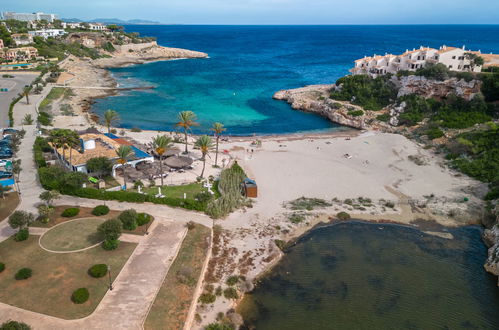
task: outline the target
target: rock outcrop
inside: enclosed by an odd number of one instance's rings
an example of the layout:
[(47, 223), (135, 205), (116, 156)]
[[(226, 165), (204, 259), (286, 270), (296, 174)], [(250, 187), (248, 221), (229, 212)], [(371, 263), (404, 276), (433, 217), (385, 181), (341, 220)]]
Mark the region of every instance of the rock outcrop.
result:
[(281, 90), (274, 94), (273, 98), (279, 100), (283, 100), (289, 103), (293, 109), (298, 110), (315, 113), (327, 118), (333, 122), (346, 126), (359, 129), (368, 129), (391, 130), (390, 126), (384, 123), (375, 120), (376, 114), (371, 111), (367, 111), (358, 106), (349, 103), (330, 99), (329, 95), (331, 90), (337, 86), (333, 85), (312, 85), (296, 89), (286, 90)]
[(452, 78), (444, 81), (430, 80), (424, 77), (416, 76), (409, 76), (398, 78), (394, 77), (394, 82), (399, 88), (398, 97), (411, 94), (416, 94), (428, 98), (443, 99), (453, 94), (470, 101), (476, 94), (480, 93), (481, 82), (477, 80), (472, 80), (467, 82), (463, 79)]
[[(489, 229), (485, 229), (482, 237), (486, 245), (489, 247), (487, 260), (484, 266), (485, 270), (499, 277), (499, 205), (496, 201), (496, 205), (494, 209), (494, 214), (496, 218), (496, 223)], [(499, 287), (499, 281), (498, 284)]]

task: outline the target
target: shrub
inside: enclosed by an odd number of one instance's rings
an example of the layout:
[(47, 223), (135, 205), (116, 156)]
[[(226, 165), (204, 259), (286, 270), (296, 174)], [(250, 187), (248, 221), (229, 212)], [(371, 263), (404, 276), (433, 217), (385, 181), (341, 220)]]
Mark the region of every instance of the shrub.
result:
[(89, 292), (87, 288), (79, 288), (73, 292), (71, 296), (71, 300), (76, 304), (82, 304), (86, 302), (88, 300), (89, 296)]
[(239, 281), (239, 276), (237, 275), (232, 275), (234, 276), (231, 276), (226, 280), (226, 284), (230, 286), (232, 286), (238, 283)]
[(379, 115), (375, 118), (378, 120), (384, 122), (389, 122), (389, 121), (391, 117), (389, 113), (385, 113), (380, 115)]
[(52, 116), (48, 113), (44, 111), (40, 111), (38, 117), (38, 122), (42, 125), (46, 126), (50, 126), (52, 122)]
[(103, 249), (106, 250), (114, 250), (118, 248), (119, 244), (119, 240), (115, 239), (117, 240), (105, 240), (102, 244)]
[(105, 264), (97, 264), (88, 269), (88, 274), (91, 276), (95, 278), (99, 278), (104, 276), (107, 274), (108, 270), (108, 266)]
[(199, 298), (199, 301), (203, 304), (210, 304), (215, 302), (216, 298), (216, 297), (214, 294), (205, 292), (206, 293), (201, 294)]
[(61, 216), (66, 217), (73, 217), (79, 214), (80, 209), (75, 207), (71, 207), (73, 208), (68, 208), (63, 211), (61, 215)]
[(2, 262), (0, 262), (0, 273), (4, 271), (5, 269), (5, 264)]
[(223, 323), (211, 323), (207, 326), (206, 326), (205, 330), (233, 330), (234, 328), (232, 325)]
[(32, 275), (32, 270), (29, 268), (23, 268), (19, 270), (18, 271), (15, 275), (15, 279), (18, 280), (22, 280), (30, 278)]
[(130, 209), (122, 212), (118, 217), (118, 218), (122, 223), (123, 229), (128, 230), (135, 230), (137, 227), (137, 213), (134, 209)]
[(99, 216), (108, 214), (110, 210), (108, 209), (110, 208), (105, 205), (98, 205), (92, 210), (92, 214), (96, 216)]
[(132, 127), (131, 130), (131, 132), (142, 132), (142, 129), (141, 129), (137, 127)]
[(29, 229), (27, 228), (22, 228), (24, 229), (20, 229), (16, 234), (15, 233), (14, 240), (18, 242), (20, 241), (24, 241), (28, 239), (29, 235)]
[(355, 117), (361, 116), (365, 113), (361, 110), (351, 110), (346, 113), (349, 115)]
[(439, 138), (444, 136), (444, 132), (441, 129), (437, 128), (433, 128), (426, 130), (425, 134), (427, 135), (429, 139), (433, 140), (434, 139)]
[(138, 226), (142, 226), (148, 223), (152, 220), (152, 216), (146, 213), (138, 213), (137, 216), (136, 221)]
[(116, 219), (110, 219), (108, 220), (107, 220), (98, 227), (98, 233), (105, 239), (103, 240), (109, 241), (118, 240), (121, 234), (122, 230), (122, 222)]
[(347, 220), (351, 218), (351, 216), (346, 212), (340, 212), (337, 214), (337, 218), (341, 220)]
[(12, 320), (8, 320), (10, 321), (5, 322), (0, 325), (0, 330), (31, 330), (31, 327), (25, 323), (21, 322), (14, 321)]
[(232, 288), (226, 288), (223, 292), (224, 297), (228, 299), (237, 299), (239, 296), (236, 289), (231, 287)]

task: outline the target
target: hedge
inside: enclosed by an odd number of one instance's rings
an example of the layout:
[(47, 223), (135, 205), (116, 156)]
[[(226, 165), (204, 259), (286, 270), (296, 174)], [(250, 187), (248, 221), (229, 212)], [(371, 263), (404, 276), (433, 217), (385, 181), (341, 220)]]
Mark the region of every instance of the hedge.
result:
[(108, 214), (110, 210), (108, 209), (110, 208), (105, 205), (98, 205), (92, 210), (92, 214), (96, 216), (99, 216)]
[(80, 209), (75, 207), (71, 208), (68, 208), (63, 211), (61, 215), (61, 216), (66, 217), (73, 217), (79, 214)]
[(72, 293), (71, 300), (76, 304), (80, 304), (84, 303), (88, 300), (89, 296), (89, 292), (87, 288), (79, 288)]
[(19, 270), (18, 271), (15, 275), (15, 279), (18, 280), (22, 280), (30, 278), (32, 275), (32, 270), (29, 268), (23, 268)]
[(104, 276), (107, 274), (108, 270), (108, 266), (105, 264), (97, 264), (93, 266), (88, 270), (89, 275), (95, 278), (99, 278)]

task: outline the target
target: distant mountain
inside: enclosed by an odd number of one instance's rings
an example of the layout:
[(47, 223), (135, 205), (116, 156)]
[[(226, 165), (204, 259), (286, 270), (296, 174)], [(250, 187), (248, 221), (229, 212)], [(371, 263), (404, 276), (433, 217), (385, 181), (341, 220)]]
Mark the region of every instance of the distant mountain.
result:
[(76, 18), (62, 18), (62, 21), (67, 22), (91, 22), (96, 23), (115, 24), (119, 24), (123, 25), (128, 24), (161, 24), (160, 22), (147, 20), (138, 19), (124, 20), (116, 18), (98, 18), (90, 20), (83, 20)]

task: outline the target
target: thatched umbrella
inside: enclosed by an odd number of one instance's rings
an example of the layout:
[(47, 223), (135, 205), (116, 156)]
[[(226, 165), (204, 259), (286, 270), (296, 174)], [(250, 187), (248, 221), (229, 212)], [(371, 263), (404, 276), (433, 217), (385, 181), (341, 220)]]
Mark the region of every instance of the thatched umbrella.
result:
[(180, 156), (174, 156), (172, 157), (168, 157), (165, 161), (166, 165), (172, 168), (184, 168), (190, 166), (193, 162), (193, 161), (190, 157)]
[(173, 148), (169, 149), (165, 152), (164, 157), (168, 157), (175, 156), (179, 155), (181, 151), (180, 149), (175, 147), (176, 148)]

